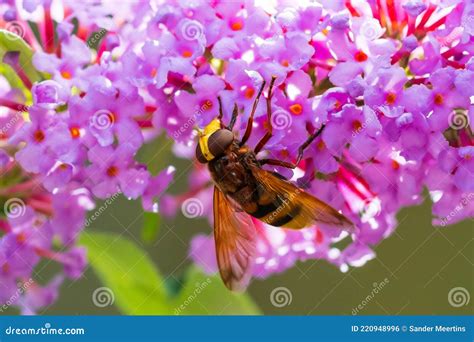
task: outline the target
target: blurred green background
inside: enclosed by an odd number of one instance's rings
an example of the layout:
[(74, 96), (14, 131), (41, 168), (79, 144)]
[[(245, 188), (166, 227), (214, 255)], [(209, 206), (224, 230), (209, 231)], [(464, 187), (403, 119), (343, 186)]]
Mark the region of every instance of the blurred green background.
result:
[[(472, 299), (465, 305), (454, 307), (448, 301), (448, 294), (451, 289), (461, 287), (467, 290), (469, 296), (474, 293), (474, 278), (473, 219), (452, 226), (435, 228), (431, 226), (431, 204), (428, 199), (421, 206), (403, 209), (398, 216), (400, 225), (394, 234), (374, 248), (378, 256), (360, 268), (352, 268), (346, 273), (341, 273), (338, 268), (324, 261), (305, 261), (287, 271), (264, 280), (254, 280), (247, 292), (259, 309), (246, 302), (252, 308), (251, 313), (302, 315), (351, 315), (358, 304), (362, 305), (357, 314), (362, 315), (464, 315), (473, 313)], [(180, 215), (173, 221), (160, 221), (157, 231), (147, 231), (149, 242), (142, 242), (144, 217), (141, 213), (141, 203), (120, 198), (111, 204), (86, 231), (113, 232), (129, 240), (145, 251), (166, 280), (166, 287), (170, 293), (178, 293), (180, 286), (190, 278), (189, 268), (192, 264), (187, 255), (190, 239), (199, 232), (212, 233), (207, 220), (188, 219)], [(58, 301), (40, 313), (50, 315), (105, 315), (122, 313), (116, 305), (101, 307), (94, 305), (92, 298), (94, 291), (104, 285), (99, 279), (93, 268), (88, 267), (83, 277), (77, 281), (66, 281), (62, 287)], [(140, 159), (149, 164), (154, 173), (170, 163), (177, 167), (176, 180), (170, 192), (178, 192), (186, 188), (186, 174), (190, 169), (190, 161), (174, 159), (171, 155), (169, 143), (160, 138), (144, 147), (140, 154)], [(223, 314), (242, 313), (231, 299), (228, 303), (212, 297), (224, 291), (217, 278), (212, 278), (213, 284), (196, 296), (193, 310), (184, 310), (181, 314)], [(285, 287), (291, 292), (292, 302), (282, 307), (273, 306), (270, 298), (271, 292), (277, 287)], [(44, 281), (58, 269), (52, 263), (44, 266), (38, 276)], [(387, 277), (388, 283), (367, 303), (363, 302), (372, 291), (374, 284), (383, 282)], [(121, 267), (113, 260), (109, 260), (111, 267)], [(139, 271), (130, 276), (138, 278), (142, 277)], [(146, 220), (153, 224), (154, 217), (147, 216)], [(129, 251), (124, 248), (121, 252), (125, 258)], [(16, 313), (12, 308), (6, 314)], [(199, 283), (208, 276), (201, 276)], [(199, 285), (194, 282), (191, 287)]]

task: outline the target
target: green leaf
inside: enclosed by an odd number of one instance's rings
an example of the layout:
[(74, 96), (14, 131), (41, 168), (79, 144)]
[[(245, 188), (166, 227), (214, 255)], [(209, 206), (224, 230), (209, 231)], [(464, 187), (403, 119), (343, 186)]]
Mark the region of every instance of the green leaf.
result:
[(105, 286), (111, 289), (115, 297), (115, 304), (124, 314), (137, 315), (146, 315), (169, 314), (171, 310), (167, 298), (163, 279), (145, 252), (130, 241), (115, 234), (91, 232), (84, 232), (79, 242), (87, 247), (89, 261), (95, 272)]
[[(33, 52), (30, 46), (20, 37), (6, 30), (0, 29), (0, 61), (2, 61), (4, 56), (6, 52), (13, 51), (17, 51), (20, 53), (19, 60), (22, 69), (28, 77), (32, 83), (40, 81), (43, 77), (34, 67), (32, 62)], [(8, 65), (4, 63), (0, 63), (1, 67), (10, 71), (1, 70), (9, 74), (15, 71)], [(19, 78), (16, 76), (17, 80), (15, 81), (9, 79), (10, 83), (13, 87), (18, 87)], [(10, 74), (9, 78), (13, 77)]]
[(152, 243), (156, 241), (159, 231), (160, 220), (160, 216), (158, 214), (150, 212), (144, 212), (143, 216), (143, 220), (144, 220), (141, 232), (141, 239), (146, 243)]
[(166, 290), (165, 282), (144, 251), (128, 240), (116, 234), (91, 232), (85, 232), (81, 235), (80, 243), (88, 248), (89, 262), (103, 284), (113, 292), (116, 306), (125, 314), (134, 315), (201, 315), (205, 314), (216, 315), (257, 315), (262, 313), (247, 294), (237, 294), (230, 291), (225, 287), (218, 275), (210, 276), (206, 275), (194, 265), (189, 267), (184, 278), (184, 284), (175, 277), (180, 286), (174, 286), (179, 290), (177, 295), (170, 298)]
[(238, 294), (230, 291), (223, 285), (222, 281), (218, 275), (210, 276), (206, 275), (195, 266), (190, 266), (187, 272), (186, 281), (180, 293), (172, 300), (173, 314), (178, 315), (201, 315), (205, 314), (214, 315), (258, 315), (262, 313), (247, 294)]

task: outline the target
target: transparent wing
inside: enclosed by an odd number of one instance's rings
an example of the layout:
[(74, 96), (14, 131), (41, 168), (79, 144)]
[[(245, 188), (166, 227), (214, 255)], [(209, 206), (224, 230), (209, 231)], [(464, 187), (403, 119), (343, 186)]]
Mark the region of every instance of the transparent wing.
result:
[(236, 212), (233, 205), (225, 195), (216, 187), (214, 189), (214, 232), (216, 247), (217, 260), (221, 277), (224, 283), (230, 290), (237, 291), (242, 291), (247, 287), (251, 277), (253, 258), (255, 251), (255, 227), (249, 215), (243, 212)]

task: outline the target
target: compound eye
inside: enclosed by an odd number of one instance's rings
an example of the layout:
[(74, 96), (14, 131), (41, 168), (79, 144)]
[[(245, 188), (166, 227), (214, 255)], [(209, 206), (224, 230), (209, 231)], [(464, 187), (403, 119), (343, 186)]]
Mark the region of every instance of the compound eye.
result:
[(227, 148), (231, 145), (234, 139), (234, 135), (230, 130), (224, 129), (220, 129), (214, 133), (209, 137), (208, 142), (209, 150), (213, 156), (217, 157), (223, 154)]
[(208, 160), (207, 160), (202, 152), (199, 142), (196, 147), (196, 158), (200, 163), (204, 164), (208, 162)]

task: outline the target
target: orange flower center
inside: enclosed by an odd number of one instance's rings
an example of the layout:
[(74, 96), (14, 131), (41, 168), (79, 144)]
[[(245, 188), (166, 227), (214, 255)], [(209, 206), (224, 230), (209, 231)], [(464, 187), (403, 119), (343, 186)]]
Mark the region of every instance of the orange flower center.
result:
[(154, 68), (150, 71), (150, 75), (153, 77), (155, 77), (157, 73), (157, 69), (155, 68)]
[(395, 160), (392, 160), (391, 163), (391, 165), (394, 170), (398, 170), (400, 168), (400, 164)]
[(322, 150), (326, 148), (326, 146), (323, 140), (320, 140), (317, 145), (317, 148), (320, 150)]
[(207, 111), (211, 109), (212, 109), (213, 105), (212, 101), (210, 100), (205, 100), (201, 102), (201, 106), (200, 106), (203, 110)]
[(70, 79), (72, 78), (72, 74), (68, 71), (67, 70), (63, 70), (62, 72), (61, 70), (61, 76), (66, 79)]
[(271, 127), (271, 125), (268, 121), (264, 121), (263, 123), (263, 127), (265, 130), (269, 130)]
[(442, 98), (444, 97), (440, 94), (436, 94), (434, 99), (434, 103), (437, 105), (439, 105), (443, 104), (444, 99)]
[(80, 137), (81, 136), (80, 129), (77, 127), (71, 127), (70, 129), (70, 133), (73, 139), (76, 139)]
[(287, 67), (289, 66), (289, 61), (285, 59), (286, 60), (282, 60), (281, 63), (282, 66)]
[(253, 98), (254, 94), (255, 94), (255, 90), (253, 88), (249, 87), (247, 87), (244, 92), (244, 94), (245, 98), (249, 99)]
[(107, 115), (106, 113), (108, 120), (109, 118), (110, 123), (113, 124), (117, 121), (117, 114), (113, 112), (107, 112)]
[(10, 269), (10, 267), (8, 263), (6, 261), (2, 266), (2, 272), (5, 274), (9, 273)]
[(186, 50), (182, 52), (182, 56), (186, 58), (188, 58), (192, 56), (192, 52), (188, 50)]
[(396, 99), (396, 94), (391, 92), (386, 95), (386, 102), (391, 105), (395, 103)]
[(287, 159), (290, 155), (289, 151), (285, 149), (286, 150), (281, 150), (280, 153), (281, 157), (285, 159)]
[(106, 172), (109, 177), (116, 177), (118, 175), (119, 171), (117, 167), (115, 166), (110, 166), (107, 170)]
[(289, 108), (291, 112), (295, 115), (299, 115), (301, 114), (303, 109), (301, 105), (299, 104), (294, 104), (289, 107)]
[(26, 242), (27, 238), (25, 233), (23, 231), (22, 233), (18, 234), (16, 238), (17, 242), (20, 244), (22, 244)]
[(362, 51), (360, 50), (355, 53), (354, 57), (357, 62), (365, 62), (368, 58), (368, 56)]
[(243, 27), (243, 21), (240, 19), (235, 19), (231, 22), (230, 26), (233, 31), (238, 31), (242, 29)]
[(355, 131), (359, 131), (362, 127), (362, 125), (360, 121), (358, 120), (354, 120), (352, 124)]
[(39, 143), (43, 141), (44, 141), (45, 137), (45, 135), (43, 131), (40, 130), (36, 130), (38, 131), (35, 131), (33, 136), (35, 141)]

